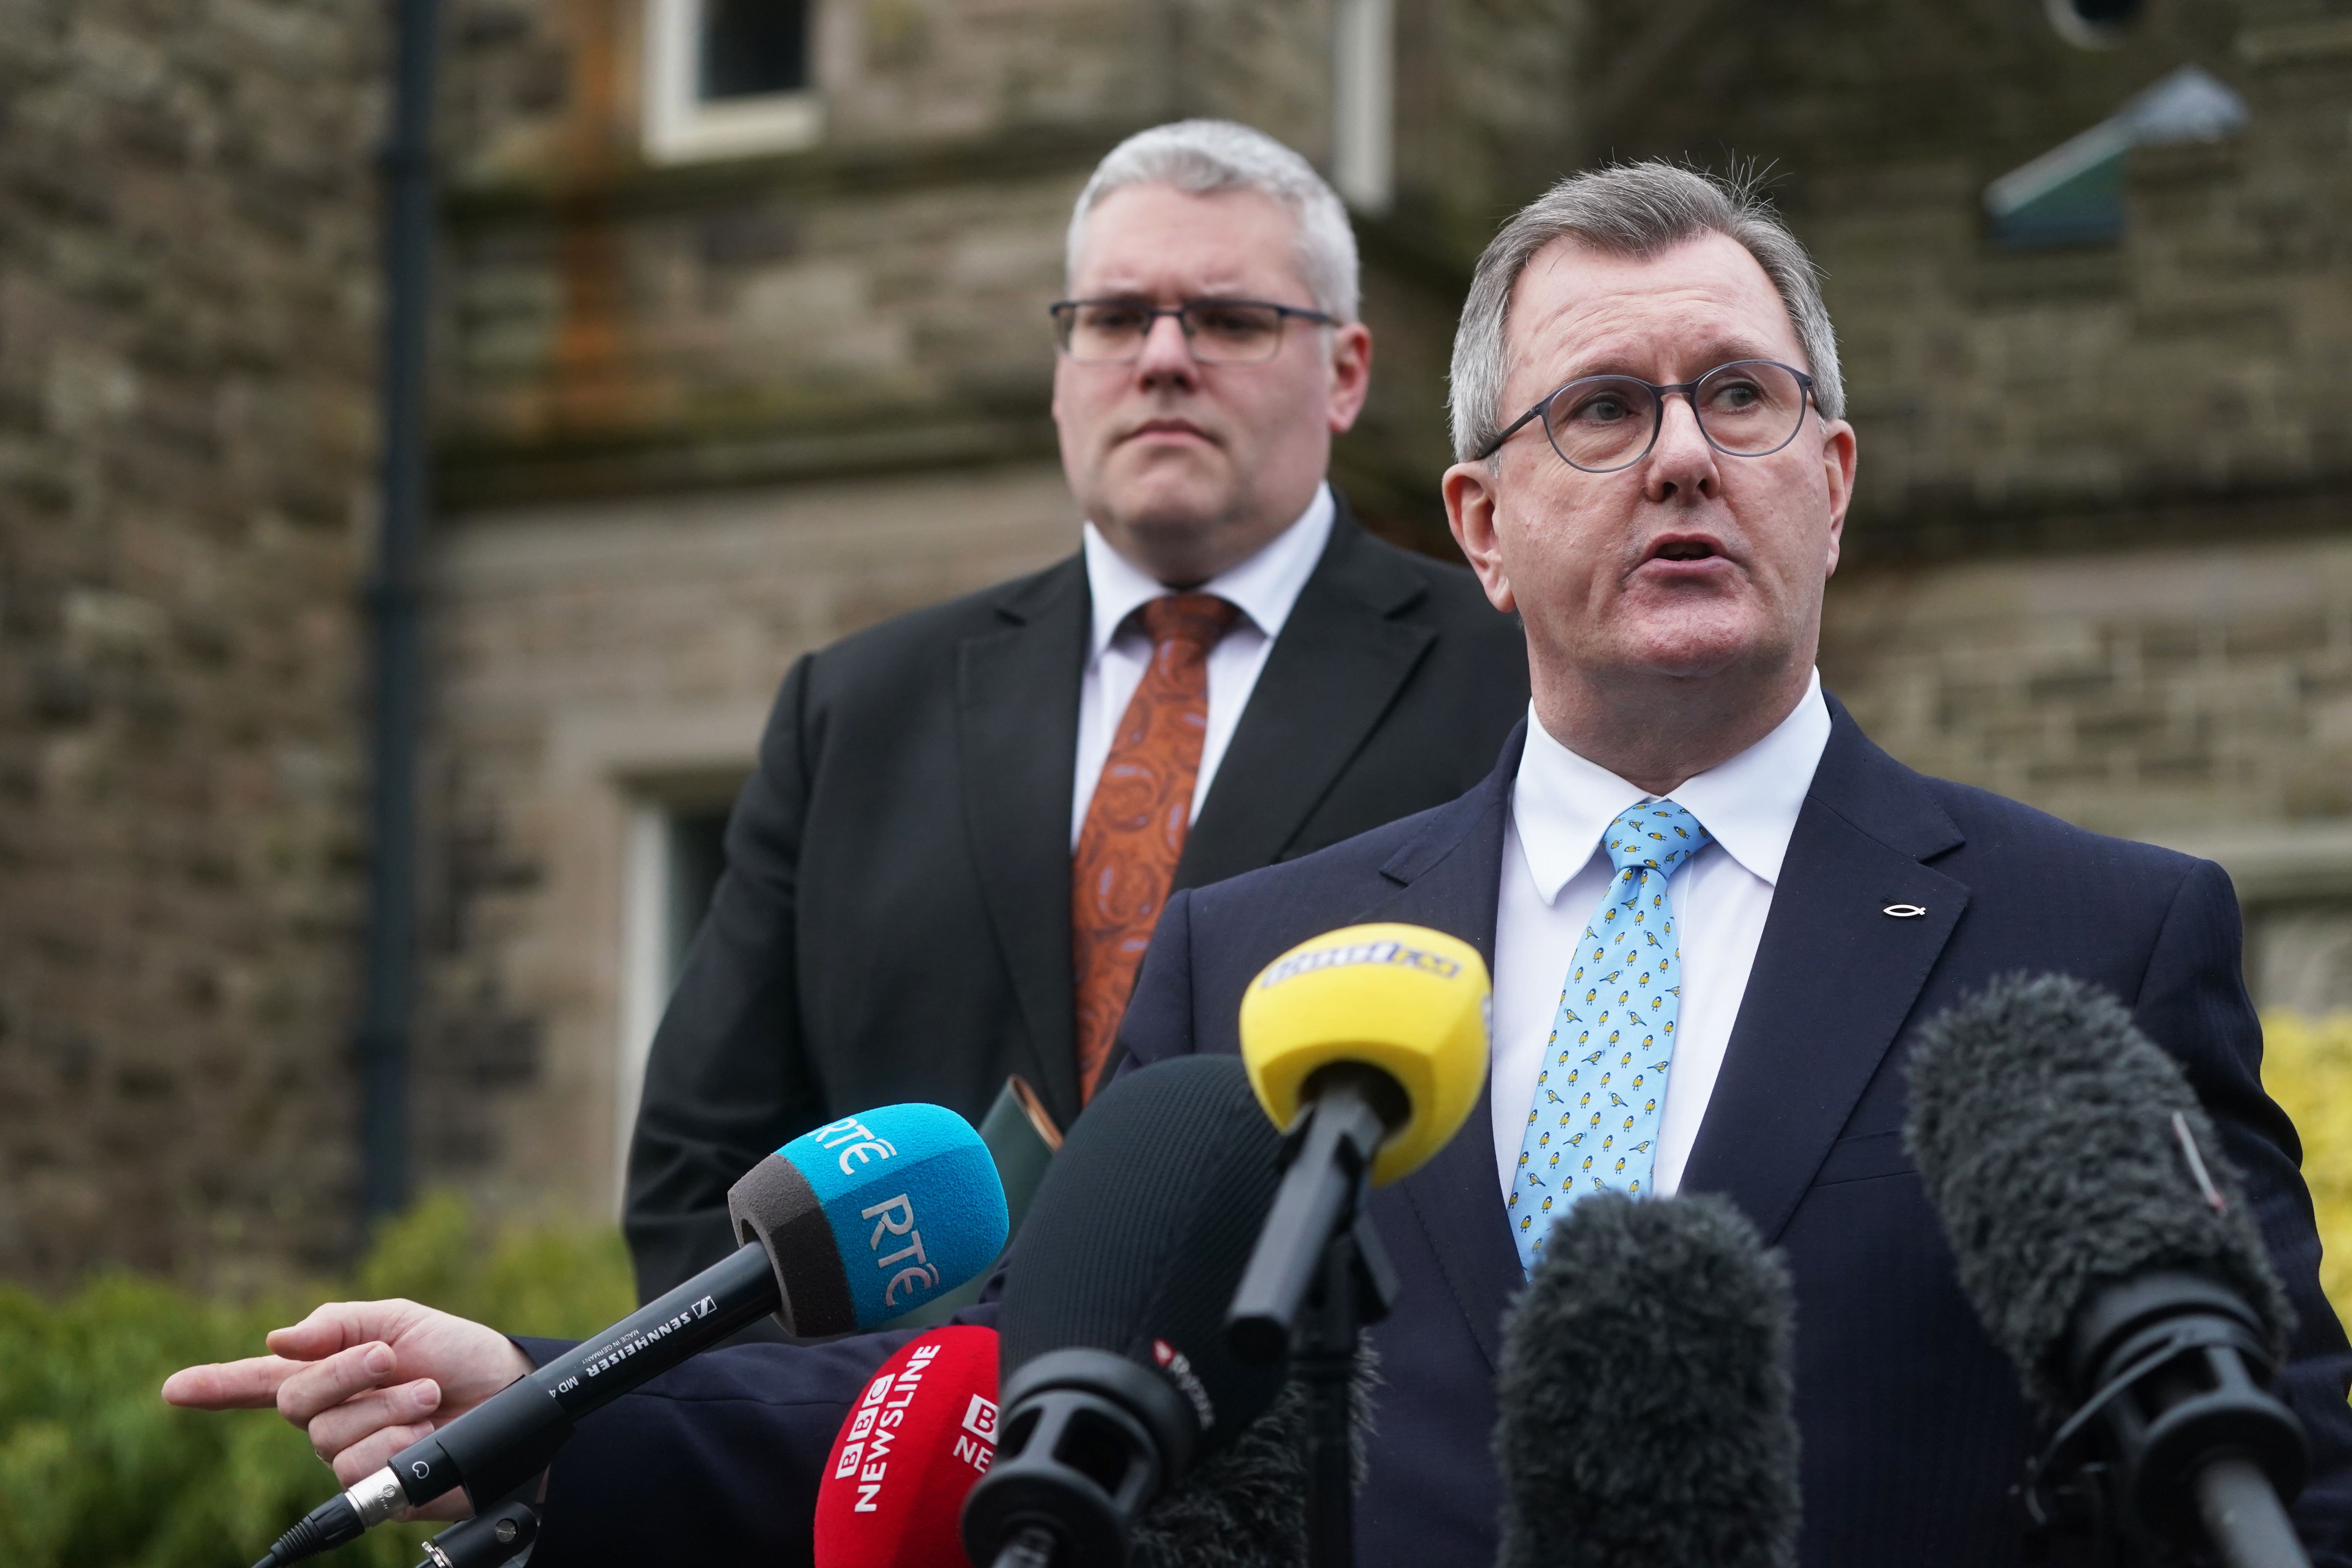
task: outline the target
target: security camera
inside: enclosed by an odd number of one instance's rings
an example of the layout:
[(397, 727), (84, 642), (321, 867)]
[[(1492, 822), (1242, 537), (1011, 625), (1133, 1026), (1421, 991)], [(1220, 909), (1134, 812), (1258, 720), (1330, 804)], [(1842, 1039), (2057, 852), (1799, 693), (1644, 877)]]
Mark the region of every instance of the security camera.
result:
[(2119, 45), (2142, 9), (2141, 0), (2045, 0), (2046, 13), (2051, 23), (2062, 38), (2076, 47), (2092, 49), (2109, 49)]

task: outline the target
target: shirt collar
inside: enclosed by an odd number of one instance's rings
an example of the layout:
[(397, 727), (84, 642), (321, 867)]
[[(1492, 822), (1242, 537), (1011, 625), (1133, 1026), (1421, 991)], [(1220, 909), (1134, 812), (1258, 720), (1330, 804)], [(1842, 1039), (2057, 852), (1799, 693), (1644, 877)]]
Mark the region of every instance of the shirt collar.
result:
[[(1293, 523), (1248, 559), (1209, 580), (1198, 589), (1234, 604), (1269, 641), (1276, 637), (1322, 553), (1335, 520), (1335, 503), (1327, 482), (1319, 485), (1306, 509)], [(1092, 604), (1092, 623), (1088, 651), (1089, 667), (1098, 660), (1128, 617), (1144, 604), (1171, 590), (1119, 554), (1089, 521), (1083, 528), (1083, 549)]]
[[(1800, 812), (1831, 732), (1831, 721), (1815, 670), (1803, 698), (1771, 732), (1736, 756), (1686, 781), (1668, 796), (1689, 811), (1743, 868), (1768, 884), (1775, 885)], [(1515, 782), (1512, 816), (1532, 879), (1549, 904), (1597, 852), (1605, 828), (1622, 811), (1650, 797), (1646, 792), (1563, 746), (1544, 729), (1530, 706), (1526, 749)]]

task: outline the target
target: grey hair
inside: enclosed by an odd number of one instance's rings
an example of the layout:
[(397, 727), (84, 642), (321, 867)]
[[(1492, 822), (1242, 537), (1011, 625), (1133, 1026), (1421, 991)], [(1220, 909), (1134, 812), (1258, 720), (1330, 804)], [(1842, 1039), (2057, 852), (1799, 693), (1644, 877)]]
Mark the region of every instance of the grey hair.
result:
[(1721, 177), (1653, 160), (1580, 173), (1563, 179), (1513, 216), (1489, 244), (1477, 263), (1454, 339), (1448, 405), (1456, 460), (1468, 462), (1499, 433), (1505, 416), (1500, 405), (1510, 365), (1506, 329), (1512, 291), (1528, 263), (1552, 243), (1566, 237), (1605, 253), (1646, 258), (1705, 233), (1720, 233), (1741, 244), (1763, 268), (1785, 306), (1807, 361), (1818, 409), (1827, 421), (1843, 417), (1844, 406), (1834, 331), (1820, 290), (1819, 271), (1807, 252), (1766, 201), (1752, 176)]
[(1076, 201), (1066, 242), (1067, 277), (1076, 278), (1086, 220), (1097, 205), (1115, 191), (1132, 186), (1159, 184), (1193, 195), (1244, 189), (1269, 196), (1292, 213), (1298, 225), (1297, 271), (1318, 309), (1345, 323), (1356, 321), (1359, 309), (1359, 262), (1356, 243), (1345, 205), (1333, 189), (1302, 156), (1258, 130), (1228, 121), (1188, 120), (1153, 127), (1129, 137), (1104, 157)]

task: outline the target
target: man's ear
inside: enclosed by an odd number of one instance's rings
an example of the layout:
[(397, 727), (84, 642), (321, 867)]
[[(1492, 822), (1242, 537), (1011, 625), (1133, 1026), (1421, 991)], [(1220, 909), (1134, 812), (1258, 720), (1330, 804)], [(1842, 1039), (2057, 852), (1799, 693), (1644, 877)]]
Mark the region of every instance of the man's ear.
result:
[(1372, 356), (1372, 337), (1368, 326), (1359, 322), (1342, 324), (1330, 330), (1328, 427), (1334, 435), (1344, 433), (1353, 426), (1367, 399)]
[(1451, 531), (1494, 607), (1507, 613), (1515, 609), (1516, 602), (1503, 560), (1496, 523), (1499, 500), (1496, 475), (1484, 461), (1457, 462), (1442, 476), (1441, 486)]
[(1857, 437), (1853, 427), (1843, 419), (1826, 426), (1823, 436), (1822, 463), (1830, 511), (1825, 575), (1833, 574), (1841, 557), (1843, 529), (1851, 501), (1857, 464)]

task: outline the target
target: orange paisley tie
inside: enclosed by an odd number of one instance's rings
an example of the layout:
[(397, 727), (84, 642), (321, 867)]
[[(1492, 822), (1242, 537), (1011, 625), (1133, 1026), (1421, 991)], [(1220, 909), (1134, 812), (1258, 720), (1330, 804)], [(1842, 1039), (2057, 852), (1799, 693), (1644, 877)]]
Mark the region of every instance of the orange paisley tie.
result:
[(1153, 644), (1151, 660), (1120, 721), (1083, 825), (1074, 859), (1072, 915), (1077, 1056), (1082, 1096), (1089, 1098), (1112, 1046), (1140, 963), (1183, 848), (1207, 726), (1207, 657), (1240, 614), (1236, 606), (1212, 595), (1171, 595), (1146, 603), (1138, 612)]

